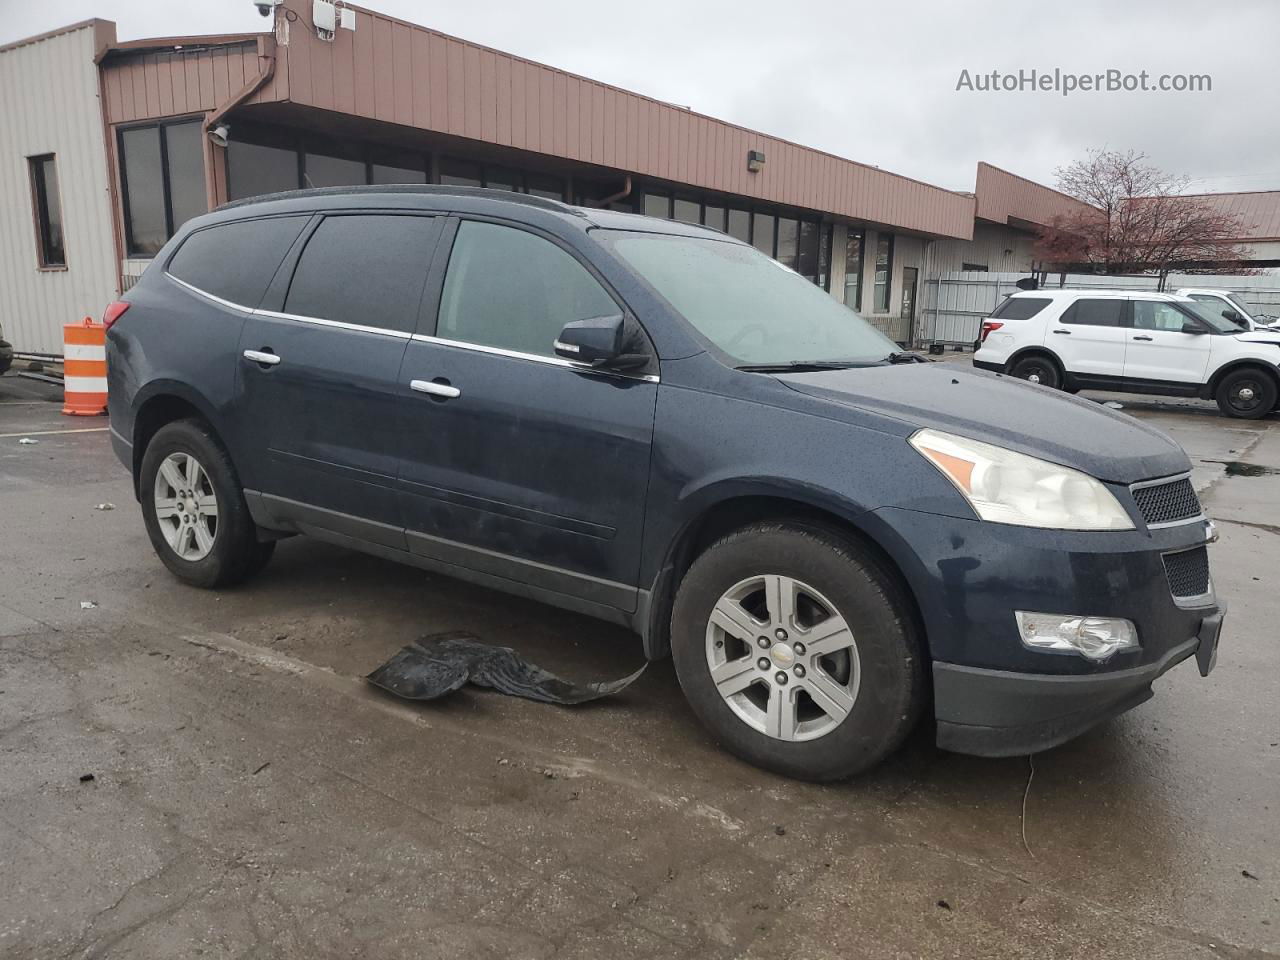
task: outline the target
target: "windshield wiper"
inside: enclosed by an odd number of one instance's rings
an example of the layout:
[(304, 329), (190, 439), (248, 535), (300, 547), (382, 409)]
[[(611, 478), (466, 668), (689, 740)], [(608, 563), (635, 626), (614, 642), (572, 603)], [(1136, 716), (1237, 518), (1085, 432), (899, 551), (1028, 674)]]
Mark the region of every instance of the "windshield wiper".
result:
[(878, 361), (861, 361), (841, 360), (824, 361), (820, 360), (806, 361), (797, 360), (784, 362), (740, 365), (735, 369), (750, 372), (792, 372), (836, 370), (872, 365)]
[(885, 360), (891, 364), (912, 363), (925, 363), (929, 362), (926, 358), (918, 354), (911, 352), (901, 351), (888, 354)]

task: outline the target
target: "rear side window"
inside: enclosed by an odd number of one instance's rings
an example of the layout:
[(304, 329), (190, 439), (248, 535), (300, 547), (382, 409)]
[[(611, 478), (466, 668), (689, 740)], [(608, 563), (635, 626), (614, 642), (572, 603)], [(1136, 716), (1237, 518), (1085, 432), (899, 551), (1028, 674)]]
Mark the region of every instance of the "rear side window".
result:
[(300, 216), (240, 221), (217, 225), (192, 233), (169, 261), (167, 273), (205, 292), (250, 309), (257, 307), (277, 269), (309, 218)]
[(1063, 315), (1060, 322), (1066, 324), (1119, 327), (1121, 323), (1124, 301), (1119, 299), (1089, 298), (1077, 300)]
[(466, 221), (460, 225), (451, 254), (441, 301), (437, 333), (439, 337), (537, 355), (554, 356), (553, 343), (568, 322), (620, 313), (616, 303), (580, 262), (550, 241), (521, 230), (495, 224)]
[(1042, 310), (1051, 302), (1049, 298), (1010, 297), (997, 307), (991, 315), (992, 319), (1024, 320), (1032, 318)]
[(436, 220), (431, 217), (407, 215), (352, 215), (326, 217), (309, 239), (297, 265), (284, 306), (287, 313), (404, 332), (414, 331), (436, 234)]

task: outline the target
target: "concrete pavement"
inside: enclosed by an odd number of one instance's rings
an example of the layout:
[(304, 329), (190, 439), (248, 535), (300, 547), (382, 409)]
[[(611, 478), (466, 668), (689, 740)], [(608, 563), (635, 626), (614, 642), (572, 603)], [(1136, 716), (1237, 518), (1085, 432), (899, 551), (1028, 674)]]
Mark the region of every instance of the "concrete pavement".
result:
[(1115, 396), (1129, 412), (1170, 430), (1196, 460), (1195, 482), (1223, 533), (1211, 556), (1218, 590), (1231, 604), (1217, 670), (1205, 680), (1187, 663), (1158, 682), (1156, 699), (1059, 749), (1028, 759), (982, 760), (937, 752), (925, 730), (877, 772), (828, 788), (786, 781), (741, 764), (713, 746), (684, 704), (669, 663), (657, 663), (621, 697), (569, 710), (469, 690), (431, 706), (406, 705), (370, 689), (359, 678), (418, 634), (462, 628), (515, 647), (551, 670), (582, 679), (622, 676), (642, 661), (638, 640), (609, 625), (297, 538), (282, 542), (264, 576), (243, 588), (210, 594), (174, 582), (151, 552), (127, 476), (111, 455), (105, 431), (105, 420), (61, 418), (41, 384), (0, 377), (0, 860), (8, 874), (0, 904), (0, 957), (1027, 957), (1280, 957), (1280, 474), (1228, 475), (1228, 462), (1280, 468), (1280, 421), (1228, 422), (1204, 404)]

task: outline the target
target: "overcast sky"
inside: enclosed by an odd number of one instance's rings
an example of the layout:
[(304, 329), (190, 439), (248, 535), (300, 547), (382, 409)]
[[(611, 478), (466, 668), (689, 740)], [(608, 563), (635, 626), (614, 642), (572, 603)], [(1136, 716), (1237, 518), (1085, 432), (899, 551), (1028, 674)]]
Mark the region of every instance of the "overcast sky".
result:
[[(1196, 191), (1280, 189), (1280, 3), (1275, 0), (1081, 0), (1045, 5), (1007, 0), (889, 2), (885, 0), (773, 0), (655, 0), (629, 5), (579, 0), (444, 0), (372, 0), (363, 5), (465, 38), (840, 155), (957, 190), (971, 190), (978, 159), (1052, 185), (1054, 169), (1096, 146), (1142, 150), (1161, 168), (1191, 177)], [(0, 44), (92, 16), (116, 20), (120, 38), (264, 29), (265, 22), (247, 0), (0, 0)], [(962, 69), (976, 74), (1034, 69), (1084, 74), (1113, 68), (1128, 73), (1211, 75), (1211, 93), (957, 92)]]

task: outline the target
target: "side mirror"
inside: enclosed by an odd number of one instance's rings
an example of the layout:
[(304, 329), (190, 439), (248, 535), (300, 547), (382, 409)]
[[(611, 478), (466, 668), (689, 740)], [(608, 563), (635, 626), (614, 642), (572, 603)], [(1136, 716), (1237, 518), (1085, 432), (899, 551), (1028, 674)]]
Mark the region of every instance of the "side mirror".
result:
[(565, 325), (554, 344), (556, 356), (598, 367), (610, 366), (623, 357), (626, 344), (626, 328), (625, 319), (621, 314), (574, 321)]
[(1230, 322), (1237, 323), (1241, 320), (1240, 314), (1236, 310), (1230, 309), (1224, 309), (1222, 312), (1222, 316)]
[(1184, 320), (1181, 332), (1185, 334), (1193, 334), (1197, 335), (1204, 334), (1208, 331), (1203, 326), (1195, 321), (1189, 320)]

